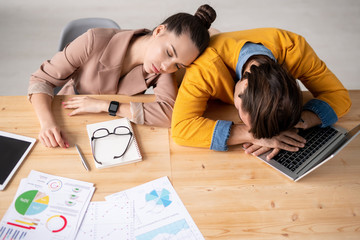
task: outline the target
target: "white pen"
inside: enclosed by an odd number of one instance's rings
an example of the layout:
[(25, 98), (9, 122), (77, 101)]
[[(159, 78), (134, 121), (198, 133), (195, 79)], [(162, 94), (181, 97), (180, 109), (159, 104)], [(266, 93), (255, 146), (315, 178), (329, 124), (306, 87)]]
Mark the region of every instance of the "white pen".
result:
[(77, 145), (75, 143), (75, 146), (79, 155), (83, 165), (88, 172), (89, 170), (89, 169), (83, 157), (83, 156), (80, 151)]

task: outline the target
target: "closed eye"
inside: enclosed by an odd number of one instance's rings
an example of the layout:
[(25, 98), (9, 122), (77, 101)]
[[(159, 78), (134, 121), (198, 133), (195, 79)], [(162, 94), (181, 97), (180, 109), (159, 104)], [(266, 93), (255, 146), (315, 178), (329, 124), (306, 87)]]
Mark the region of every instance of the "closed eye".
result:
[[(173, 57), (173, 56), (177, 57), (177, 54), (175, 49), (171, 44), (172, 53), (169, 52), (169, 50), (166, 50), (166, 52), (169, 57)], [(175, 65), (178, 70), (181, 68), (186, 68), (186, 66), (180, 63), (176, 64)]]

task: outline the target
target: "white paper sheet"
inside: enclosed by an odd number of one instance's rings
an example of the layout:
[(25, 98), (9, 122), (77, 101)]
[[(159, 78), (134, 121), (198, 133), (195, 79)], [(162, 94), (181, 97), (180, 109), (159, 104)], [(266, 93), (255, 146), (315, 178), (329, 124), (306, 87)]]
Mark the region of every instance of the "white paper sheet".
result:
[(134, 201), (135, 217), (135, 240), (160, 240), (164, 239), (175, 240), (203, 240), (204, 238), (186, 209), (167, 177), (164, 177), (133, 188), (104, 197), (108, 201), (122, 201), (127, 200)]
[(124, 201), (108, 202), (104, 201), (98, 202), (91, 202), (88, 208), (83, 221), (79, 230), (76, 240), (98, 240), (102, 239), (111, 240), (134, 240), (134, 212), (133, 203), (127, 200)]
[(91, 183), (51, 175), (35, 171), (31, 171), (27, 179), (22, 179), (17, 192), (13, 201), (0, 224), (0, 238), (17, 240), (20, 239), (29, 239), (66, 240), (75, 239), (76, 235), (89, 203), (95, 189)]

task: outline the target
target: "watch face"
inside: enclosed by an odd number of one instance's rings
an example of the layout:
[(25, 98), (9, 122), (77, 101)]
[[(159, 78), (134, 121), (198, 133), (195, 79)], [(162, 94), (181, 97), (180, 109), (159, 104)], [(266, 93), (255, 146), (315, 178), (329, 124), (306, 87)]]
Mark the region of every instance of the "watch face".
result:
[(117, 111), (117, 105), (113, 104), (111, 104), (109, 108), (110, 111)]
[(112, 116), (116, 116), (116, 112), (118, 111), (119, 106), (119, 102), (113, 101), (112, 100), (109, 106), (109, 109), (108, 110), (110, 115)]

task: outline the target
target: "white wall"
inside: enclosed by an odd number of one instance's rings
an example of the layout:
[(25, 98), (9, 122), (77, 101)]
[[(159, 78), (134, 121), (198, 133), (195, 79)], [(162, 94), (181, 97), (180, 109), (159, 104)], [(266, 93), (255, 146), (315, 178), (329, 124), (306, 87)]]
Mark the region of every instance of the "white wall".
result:
[(198, 1), (199, 0), (168, 1), (154, 0), (150, 1), (140, 0), (33, 0), (26, 1), (20, 0), (1, 0), (0, 5), (0, 72), (1, 80), (0, 95), (26, 95), (29, 75), (36, 70), (43, 61), (52, 57), (57, 50), (59, 37), (62, 27), (72, 19), (87, 17), (105, 17), (113, 19), (123, 28), (131, 29), (144, 27), (151, 29), (164, 20), (167, 16), (182, 11), (192, 13), (202, 4), (207, 3), (214, 7), (217, 12), (218, 17), (212, 26), (223, 31), (231, 31), (262, 27), (277, 27), (289, 30), (303, 35), (319, 55), (348, 89), (360, 89), (360, 45), (360, 0), (258, 0), (254, 1), (222, 0)]

